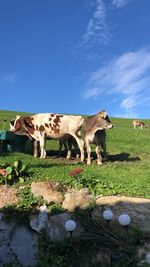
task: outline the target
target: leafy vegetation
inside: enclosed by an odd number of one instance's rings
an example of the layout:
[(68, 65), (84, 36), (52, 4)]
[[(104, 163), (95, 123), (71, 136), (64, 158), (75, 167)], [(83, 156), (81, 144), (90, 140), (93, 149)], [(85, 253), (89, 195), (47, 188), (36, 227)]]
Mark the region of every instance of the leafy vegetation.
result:
[(29, 175), (27, 171), (27, 166), (23, 164), (21, 160), (15, 160), (12, 166), (8, 163), (6, 163), (0, 164), (0, 172), (1, 170), (0, 177), (0, 183), (6, 182), (5, 183), (5, 184), (9, 183), (13, 183), (16, 179), (17, 178), (19, 178), (19, 182), (24, 182), (24, 177), (28, 177)]

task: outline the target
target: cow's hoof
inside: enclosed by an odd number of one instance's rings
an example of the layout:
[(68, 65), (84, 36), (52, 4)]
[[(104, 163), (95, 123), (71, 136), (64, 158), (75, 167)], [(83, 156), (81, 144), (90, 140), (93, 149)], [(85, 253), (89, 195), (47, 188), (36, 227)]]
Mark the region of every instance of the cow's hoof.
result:
[(103, 162), (97, 162), (98, 165), (103, 165)]

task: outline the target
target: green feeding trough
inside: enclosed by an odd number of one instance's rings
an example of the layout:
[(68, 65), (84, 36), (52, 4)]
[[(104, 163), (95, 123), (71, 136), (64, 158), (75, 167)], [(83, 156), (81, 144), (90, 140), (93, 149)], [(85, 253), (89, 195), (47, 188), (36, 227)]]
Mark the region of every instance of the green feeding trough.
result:
[(0, 130), (0, 151), (3, 152), (13, 152), (11, 151), (25, 152), (25, 150), (26, 144), (29, 139), (27, 136), (23, 136), (14, 134), (13, 132), (4, 130)]

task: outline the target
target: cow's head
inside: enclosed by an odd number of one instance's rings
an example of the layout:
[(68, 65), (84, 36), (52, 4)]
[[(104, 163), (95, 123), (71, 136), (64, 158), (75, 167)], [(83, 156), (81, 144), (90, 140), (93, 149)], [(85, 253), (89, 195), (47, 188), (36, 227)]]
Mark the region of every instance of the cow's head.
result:
[(113, 128), (113, 125), (109, 118), (109, 117), (106, 112), (107, 111), (103, 110), (99, 112), (98, 115), (98, 122), (97, 127), (100, 129), (98, 130), (107, 129)]
[(15, 120), (11, 120), (10, 123), (10, 131), (14, 132), (14, 133), (19, 131), (23, 128), (23, 124), (22, 121), (21, 116), (16, 116), (16, 119)]
[(16, 116), (16, 119), (15, 120), (11, 120), (10, 123), (10, 131), (14, 132), (16, 134), (21, 135), (25, 135), (32, 134), (34, 130), (34, 127), (31, 121), (30, 117), (26, 117)]

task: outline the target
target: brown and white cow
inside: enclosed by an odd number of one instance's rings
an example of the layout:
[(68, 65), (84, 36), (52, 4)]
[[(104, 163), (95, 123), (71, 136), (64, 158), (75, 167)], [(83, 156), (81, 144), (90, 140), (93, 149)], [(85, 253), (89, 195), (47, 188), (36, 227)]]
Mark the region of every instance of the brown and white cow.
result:
[(40, 145), (41, 154), (40, 158), (44, 158), (46, 157), (46, 153), (45, 148), (46, 138), (60, 139), (61, 138), (68, 134), (74, 137), (79, 147), (81, 155), (81, 161), (84, 161), (84, 142), (80, 134), (80, 131), (83, 124), (84, 120), (82, 116), (67, 115), (50, 113), (51, 114), (45, 113), (41, 114), (37, 114), (32, 116), (25, 117), (17, 116), (15, 120), (10, 122), (11, 124), (11, 131), (12, 131), (17, 134), (17, 132), (26, 132), (26, 134), (38, 141), (39, 141)]
[[(102, 111), (92, 116), (87, 117), (84, 122), (84, 137), (85, 143), (87, 150), (87, 164), (91, 165), (91, 144), (94, 142), (96, 144), (96, 148), (95, 150), (97, 157), (97, 164), (100, 165), (102, 164), (102, 159), (100, 151), (100, 146), (103, 145), (104, 152), (106, 158), (106, 134), (104, 129), (111, 129), (113, 126), (106, 112), (104, 111)], [(100, 133), (102, 129), (103, 131), (104, 132)]]
[(145, 123), (141, 120), (133, 120), (132, 123), (134, 127), (135, 130), (137, 127), (142, 130), (145, 125)]

